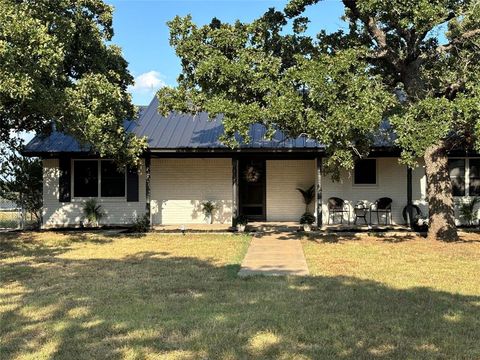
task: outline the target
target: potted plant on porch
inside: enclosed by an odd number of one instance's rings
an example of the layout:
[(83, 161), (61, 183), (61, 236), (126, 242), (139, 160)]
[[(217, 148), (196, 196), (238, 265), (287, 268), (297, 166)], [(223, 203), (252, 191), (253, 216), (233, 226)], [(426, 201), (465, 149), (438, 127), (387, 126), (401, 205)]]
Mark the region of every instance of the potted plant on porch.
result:
[(246, 228), (246, 226), (248, 222), (247, 218), (243, 215), (238, 215), (234, 220), (234, 225), (236, 228), (238, 232), (244, 232)]
[(309, 212), (307, 211), (301, 216), (300, 220), (300, 224), (304, 226), (303, 227), (304, 231), (308, 232), (311, 231), (312, 224), (315, 222), (315, 216)]
[(206, 223), (211, 224), (213, 224), (213, 213), (216, 208), (216, 205), (211, 201), (206, 201), (202, 203), (202, 211), (204, 214)]
[(308, 212), (310, 204), (314, 201), (315, 197), (315, 185), (311, 185), (309, 188), (305, 189), (300, 188), (296, 188), (296, 190), (300, 192), (303, 198), (303, 201), (305, 205), (305, 212)]

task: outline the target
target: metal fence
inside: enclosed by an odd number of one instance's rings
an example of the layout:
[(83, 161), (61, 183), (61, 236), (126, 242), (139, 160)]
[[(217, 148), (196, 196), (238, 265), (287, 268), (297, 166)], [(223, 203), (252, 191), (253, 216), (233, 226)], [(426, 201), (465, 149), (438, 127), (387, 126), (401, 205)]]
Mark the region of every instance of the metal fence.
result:
[(0, 199), (0, 229), (22, 229), (26, 227), (36, 223), (36, 219), (34, 215), (26, 212), (14, 202), (1, 198)]

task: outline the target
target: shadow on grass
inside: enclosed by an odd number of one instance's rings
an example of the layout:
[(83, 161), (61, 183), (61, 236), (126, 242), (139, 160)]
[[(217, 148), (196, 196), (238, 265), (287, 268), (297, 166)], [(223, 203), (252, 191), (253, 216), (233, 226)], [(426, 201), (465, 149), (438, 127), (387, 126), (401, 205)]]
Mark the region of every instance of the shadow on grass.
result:
[[(292, 240), (292, 239), (312, 241), (318, 243), (342, 243), (363, 240), (367, 237), (376, 238), (383, 242), (394, 243), (400, 243), (414, 240), (418, 240), (420, 236), (416, 234), (406, 232), (404, 233), (390, 233), (374, 232), (372, 233), (366, 232), (361, 235), (357, 234), (327, 233), (322, 234), (316, 233), (297, 232), (293, 233), (278, 232), (272, 234), (276, 234), (280, 240)], [(471, 243), (475, 241), (467, 241)]]
[(218, 267), (207, 261), (186, 257), (173, 257), (167, 252), (143, 252), (117, 260), (99, 259), (73, 260), (57, 258), (46, 266), (36, 266), (45, 255), (39, 252), (37, 262), (19, 265), (0, 264), (2, 272), (28, 267), (28, 277), (10, 275), (1, 279), (5, 290), (2, 299), (0, 352), (3, 359), (10, 359), (39, 351), (48, 358), (62, 359), (121, 358), (128, 357), (143, 358), (153, 354), (177, 354), (178, 358), (300, 358), (315, 359), (336, 358), (355, 359), (386, 358), (478, 358), (480, 354), (480, 297), (458, 295), (421, 288), (402, 290), (393, 289), (376, 282), (347, 277), (259, 277), (240, 279), (236, 276), (238, 264)]

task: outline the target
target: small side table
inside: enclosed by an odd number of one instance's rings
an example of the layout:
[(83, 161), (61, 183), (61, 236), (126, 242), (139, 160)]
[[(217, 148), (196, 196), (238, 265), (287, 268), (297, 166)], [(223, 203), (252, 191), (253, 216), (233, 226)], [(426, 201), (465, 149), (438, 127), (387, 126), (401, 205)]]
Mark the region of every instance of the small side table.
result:
[(365, 225), (368, 225), (367, 216), (368, 212), (368, 208), (365, 204), (365, 203), (360, 201), (355, 205), (354, 210), (355, 219), (354, 220), (354, 225), (356, 225), (358, 219), (363, 219)]

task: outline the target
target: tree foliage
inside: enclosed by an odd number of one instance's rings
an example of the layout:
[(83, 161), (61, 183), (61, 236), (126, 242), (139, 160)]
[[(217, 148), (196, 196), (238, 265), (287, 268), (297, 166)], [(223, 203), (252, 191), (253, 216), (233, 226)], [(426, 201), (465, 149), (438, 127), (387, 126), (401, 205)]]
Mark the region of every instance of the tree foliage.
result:
[(0, 0), (0, 142), (10, 143), (12, 134), (24, 131), (48, 134), (51, 130), (51, 121), (55, 123), (57, 129), (70, 134), (103, 156), (113, 157), (122, 162), (135, 162), (145, 145), (144, 141), (126, 133), (123, 127), (124, 119), (134, 119), (136, 113), (126, 88), (134, 81), (127, 69), (127, 64), (117, 46), (108, 43), (113, 37), (112, 18), (112, 8), (99, 0), (44, 0), (38, 1)]
[(315, 5), (319, 0), (291, 0), (283, 11), (270, 10), (257, 20), (249, 24), (240, 23), (226, 24), (214, 19), (210, 25), (197, 27), (188, 16), (170, 21), (171, 43), (183, 64), (177, 87), (159, 90), (160, 111), (165, 113), (171, 110), (194, 112), (205, 109), (212, 116), (224, 113), (225, 142), (234, 145), (234, 133), (238, 132), (248, 141), (247, 133), (249, 125), (258, 122), (265, 124), (271, 134), (277, 127), (292, 137), (303, 133), (327, 145), (327, 167), (334, 171), (341, 167), (352, 168), (356, 158), (367, 155), (374, 136), (386, 118), (395, 131), (403, 161), (412, 167), (421, 156), (425, 158), (432, 233), (434, 237), (455, 239), (451, 186), (448, 180), (446, 154), (456, 148), (480, 148), (477, 140), (480, 130), (480, 67), (480, 6), (478, 0), (403, 1), (363, 0), (343, 0), (345, 28), (332, 33), (324, 31), (319, 23), (316, 39), (306, 36), (304, 32), (309, 21), (303, 14), (307, 6)]
[(42, 215), (40, 213), (42, 205), (42, 162), (37, 158), (28, 158), (15, 153), (10, 152), (7, 156), (6, 154), (1, 155), (0, 176), (0, 197), (11, 201), (15, 203), (27, 212), (35, 216), (39, 224)]
[(254, 123), (264, 123), (270, 136), (279, 128), (291, 137), (304, 134), (325, 144), (330, 155), (327, 165), (332, 170), (338, 169), (337, 163), (352, 168), (355, 154), (364, 154), (373, 140), (372, 128), (378, 128), (385, 108), (394, 105), (394, 96), (386, 90), (379, 77), (371, 72), (368, 64), (360, 54), (366, 55), (367, 49), (361, 46), (337, 51), (334, 55), (327, 52), (321, 52), (310, 38), (302, 34), (304, 19), (295, 23), (293, 35), (282, 35), (283, 27), (288, 23), (284, 13), (271, 9), (260, 19), (250, 24), (223, 24), (215, 19), (209, 26), (197, 27), (188, 16), (184, 18), (177, 17), (169, 23), (171, 30), (171, 42), (182, 61), (183, 70), (177, 88), (164, 88), (159, 91), (160, 111), (165, 114), (169, 111), (192, 112), (204, 110), (213, 116), (223, 113), (225, 132), (222, 140), (231, 146), (236, 146), (235, 133), (239, 133), (247, 142), (249, 126)]

